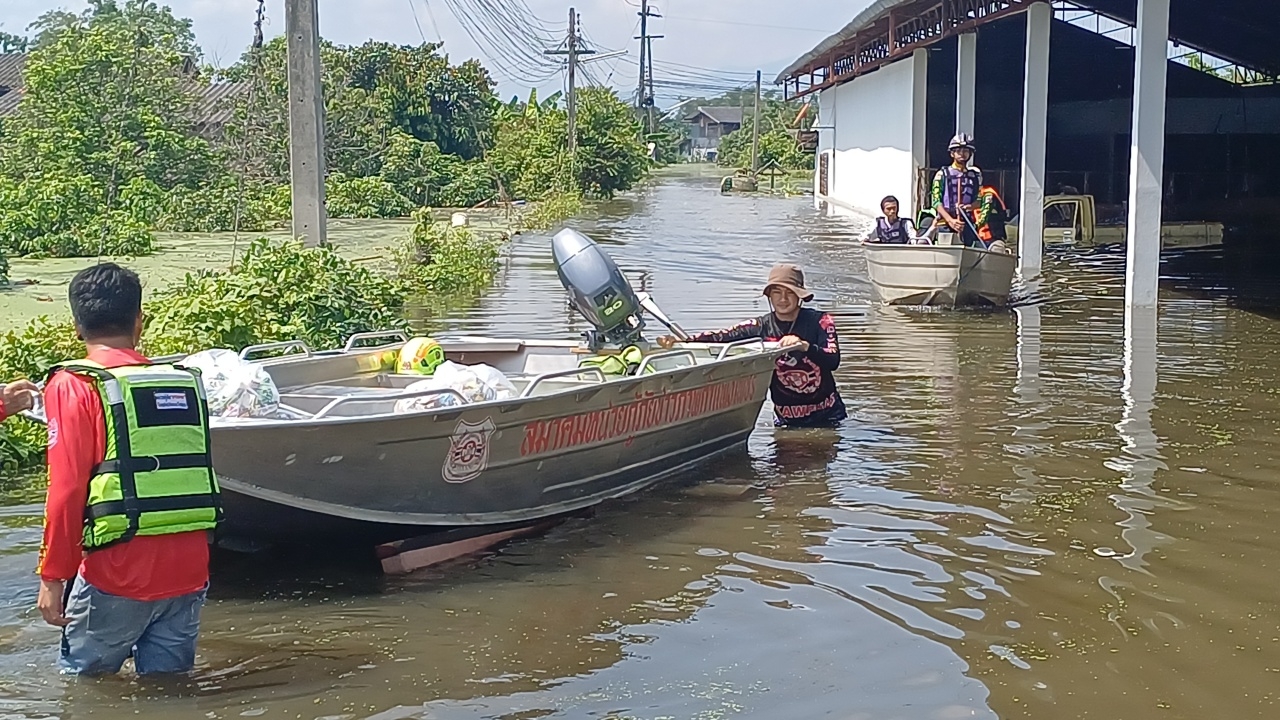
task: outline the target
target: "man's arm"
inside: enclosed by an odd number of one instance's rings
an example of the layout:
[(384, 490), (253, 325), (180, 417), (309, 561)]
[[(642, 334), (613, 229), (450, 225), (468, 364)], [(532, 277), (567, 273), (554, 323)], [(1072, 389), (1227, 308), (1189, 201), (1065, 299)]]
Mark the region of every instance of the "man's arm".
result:
[(943, 200), (944, 170), (939, 170), (935, 175), (931, 187), (931, 202), (932, 206), (936, 212), (946, 210), (942, 207)]
[(700, 333), (691, 335), (690, 342), (725, 343), (763, 337), (763, 325), (760, 318), (756, 318), (727, 329)]
[(37, 569), (42, 581), (38, 606), (46, 621), (52, 624), (64, 624), (62, 598), (64, 583), (74, 578), (82, 561), (83, 526), (89, 479), (97, 462), (95, 439), (102, 419), (90, 410), (99, 402), (88, 383), (67, 372), (59, 372), (49, 381), (45, 392), (49, 439), (48, 452), (49, 483), (46, 500), (44, 533)]
[(836, 328), (833, 318), (828, 314), (823, 313), (819, 321), (819, 326), (822, 337), (821, 343), (810, 343), (806, 353), (807, 357), (823, 370), (833, 371), (839, 367), (841, 356)]
[(33, 383), (28, 380), (18, 380), (0, 386), (0, 423), (8, 417), (29, 409), (33, 406), (34, 398), (39, 392), (39, 388)]

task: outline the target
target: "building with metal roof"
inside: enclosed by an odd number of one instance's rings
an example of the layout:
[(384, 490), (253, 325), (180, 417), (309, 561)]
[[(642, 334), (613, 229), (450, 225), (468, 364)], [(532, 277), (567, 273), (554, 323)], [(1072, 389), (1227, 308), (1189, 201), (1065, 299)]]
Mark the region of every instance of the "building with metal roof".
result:
[(1140, 305), (1154, 304), (1162, 225), (1165, 219), (1275, 224), (1280, 201), (1280, 91), (1280, 48), (1264, 18), (1277, 8), (1274, 0), (876, 0), (844, 26), (795, 60), (776, 78), (789, 98), (808, 98), (818, 106), (815, 194), (821, 202), (869, 214), (886, 193), (913, 199), (917, 208), (929, 206), (928, 179), (947, 161), (947, 139), (958, 130), (977, 136), (977, 163), (1019, 214), (1019, 255), (1024, 276), (1039, 273), (1045, 196), (1068, 189), (1097, 196), (1101, 205), (1125, 217), (1129, 248), (1130, 300)]
[[(209, 82), (198, 77), (198, 72), (194, 65), (188, 63), (183, 65), (183, 74), (190, 76), (191, 91), (195, 99), (193, 109), (193, 122), (198, 131), (205, 134), (217, 134), (233, 116), (235, 99), (248, 92), (248, 83)], [(0, 53), (0, 120), (16, 111), (23, 94), (23, 73), (27, 57), (26, 53)]]

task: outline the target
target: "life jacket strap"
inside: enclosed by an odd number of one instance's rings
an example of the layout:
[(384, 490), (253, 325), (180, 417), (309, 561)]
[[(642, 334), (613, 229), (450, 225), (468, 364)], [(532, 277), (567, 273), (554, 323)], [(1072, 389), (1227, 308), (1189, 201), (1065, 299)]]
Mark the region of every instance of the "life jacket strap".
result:
[[(139, 513), (148, 513), (168, 511), (198, 509), (214, 509), (215, 495), (211, 493), (137, 499), (135, 505)], [(117, 500), (93, 504), (86, 508), (86, 516), (92, 521), (103, 517), (128, 514), (129, 508), (124, 500)]]
[(209, 467), (211, 463), (208, 454), (181, 454), (147, 457), (137, 457), (129, 458), (127, 462), (118, 458), (100, 463), (93, 470), (93, 476), (118, 473), (126, 469), (133, 473), (142, 472), (152, 472), (164, 470), (202, 468)]

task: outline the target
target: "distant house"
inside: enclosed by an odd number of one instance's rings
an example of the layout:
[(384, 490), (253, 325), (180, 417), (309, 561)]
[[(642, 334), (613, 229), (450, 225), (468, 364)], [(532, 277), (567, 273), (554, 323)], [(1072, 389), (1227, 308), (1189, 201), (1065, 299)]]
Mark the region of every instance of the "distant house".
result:
[(699, 106), (685, 116), (684, 121), (689, 127), (689, 138), (686, 142), (686, 153), (697, 159), (715, 160), (720, 139), (724, 136), (740, 128), (743, 121), (743, 109), (739, 107), (703, 107)]
[[(195, 87), (196, 99), (194, 105), (193, 125), (202, 135), (213, 136), (219, 135), (223, 127), (232, 117), (234, 99), (248, 90), (248, 83), (210, 83), (199, 77), (199, 69), (194, 60), (186, 58), (180, 71)], [(23, 53), (0, 54), (0, 121), (15, 112), (23, 94), (23, 75), (27, 54)]]

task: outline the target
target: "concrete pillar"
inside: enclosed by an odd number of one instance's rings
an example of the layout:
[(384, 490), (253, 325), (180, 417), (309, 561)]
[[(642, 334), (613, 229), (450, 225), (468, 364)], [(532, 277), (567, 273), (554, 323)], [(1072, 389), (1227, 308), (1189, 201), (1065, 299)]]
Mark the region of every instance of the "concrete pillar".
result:
[(1020, 272), (1025, 279), (1040, 274), (1042, 264), (1044, 223), (1043, 218), (1045, 165), (1047, 126), (1050, 36), (1052, 9), (1048, 3), (1036, 2), (1028, 7), (1024, 92), (1021, 181), (1018, 225)]
[(911, 143), (912, 163), (912, 176), (910, 185), (917, 209), (927, 199), (916, 196), (921, 170), (928, 167), (927, 142), (928, 55), (927, 49), (919, 49), (914, 51), (911, 58), (913, 86), (911, 114), (912, 120), (912, 139)]
[(1127, 239), (1126, 305), (1155, 306), (1157, 299), (1160, 248), (1161, 244), (1163, 162), (1166, 103), (1167, 48), (1170, 0), (1138, 0), (1135, 57), (1135, 75), (1131, 143)]
[(957, 53), (956, 133), (975, 134), (977, 34), (973, 32), (958, 35)]
[(293, 236), (302, 239), (309, 248), (327, 243), (324, 179), (325, 175), (324, 152), (323, 96), (321, 83), (317, 0), (285, 0), (287, 46), (289, 97), (289, 133)]

